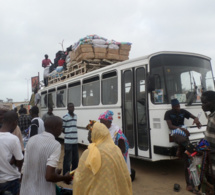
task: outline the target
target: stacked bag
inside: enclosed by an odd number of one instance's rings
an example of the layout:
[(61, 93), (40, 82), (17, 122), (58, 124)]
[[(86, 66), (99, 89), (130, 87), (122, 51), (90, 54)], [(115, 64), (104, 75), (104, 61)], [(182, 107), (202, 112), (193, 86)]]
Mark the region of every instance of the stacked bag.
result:
[(82, 60), (97, 59), (106, 59), (112, 61), (121, 61), (128, 60), (129, 58), (129, 54), (131, 47), (131, 43), (127, 42), (119, 42), (112, 40), (107, 40), (106, 38), (98, 36), (99, 35), (89, 35), (83, 38), (82, 38), (76, 43), (72, 46), (72, 51), (70, 51), (68, 56), (66, 60), (67, 64), (67, 67), (77, 62), (81, 62)]

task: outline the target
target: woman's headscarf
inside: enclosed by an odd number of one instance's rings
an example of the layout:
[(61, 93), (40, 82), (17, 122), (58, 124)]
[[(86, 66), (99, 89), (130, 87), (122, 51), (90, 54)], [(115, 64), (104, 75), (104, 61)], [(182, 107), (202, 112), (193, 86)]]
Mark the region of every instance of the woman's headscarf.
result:
[(100, 115), (98, 119), (99, 120), (104, 119), (105, 120), (112, 121), (113, 119), (113, 115), (114, 113), (112, 111), (108, 110), (103, 113), (101, 114)]
[(99, 150), (97, 147), (98, 145), (107, 140), (108, 140), (113, 143), (112, 139), (111, 139), (109, 131), (105, 125), (101, 123), (97, 122), (95, 122), (91, 130), (92, 132), (91, 136), (92, 142), (88, 147), (89, 151), (89, 154), (85, 162), (85, 165), (92, 171), (94, 175), (98, 172), (101, 166), (101, 155)]

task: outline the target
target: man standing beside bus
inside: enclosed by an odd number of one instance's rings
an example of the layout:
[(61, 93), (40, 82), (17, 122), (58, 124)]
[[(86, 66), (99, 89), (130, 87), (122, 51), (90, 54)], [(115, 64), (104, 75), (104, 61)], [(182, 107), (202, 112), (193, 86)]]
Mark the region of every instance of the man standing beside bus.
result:
[(74, 104), (69, 102), (67, 108), (68, 112), (63, 118), (63, 131), (65, 135), (64, 140), (64, 157), (63, 168), (63, 172), (64, 176), (69, 170), (70, 172), (71, 163), (72, 161), (72, 170), (76, 169), (78, 166), (79, 157), (78, 152), (78, 141), (77, 122), (77, 116), (74, 112)]
[[(203, 93), (201, 97), (202, 107), (202, 108), (204, 112), (208, 112), (209, 110), (210, 114), (206, 117), (208, 118), (207, 128), (205, 134), (205, 139), (210, 143), (210, 147), (213, 152), (213, 154), (210, 156), (212, 165), (213, 175), (215, 175), (215, 154), (214, 156), (215, 146), (215, 92), (213, 91), (207, 91)], [(212, 177), (208, 177), (209, 182), (211, 183), (213, 182), (213, 178)]]
[(172, 99), (171, 101), (172, 109), (167, 111), (166, 112), (164, 117), (170, 130), (172, 130), (172, 135), (174, 140), (178, 145), (179, 143), (178, 150), (176, 156), (180, 157), (184, 160), (184, 164), (185, 176), (187, 187), (186, 189), (191, 192), (195, 193), (196, 192), (192, 185), (191, 181), (189, 179), (188, 169), (187, 168), (189, 167), (188, 156), (184, 153), (185, 149), (189, 142), (189, 138), (190, 134), (186, 127), (185, 125), (184, 127), (184, 118), (188, 119), (190, 118), (194, 119), (193, 124), (195, 123), (199, 129), (201, 127), (201, 123), (199, 121), (198, 117), (196, 117), (186, 110), (184, 109), (180, 109), (180, 104), (178, 100), (176, 99)]

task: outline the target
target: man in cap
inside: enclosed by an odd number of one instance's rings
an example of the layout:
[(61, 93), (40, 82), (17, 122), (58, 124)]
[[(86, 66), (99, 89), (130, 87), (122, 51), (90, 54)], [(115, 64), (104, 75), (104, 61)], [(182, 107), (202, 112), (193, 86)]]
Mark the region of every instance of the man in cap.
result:
[(199, 129), (201, 127), (201, 123), (199, 121), (198, 117), (195, 116), (191, 114), (191, 113), (184, 109), (180, 109), (180, 104), (178, 100), (176, 99), (172, 99), (171, 101), (172, 109), (167, 111), (166, 112), (164, 117), (164, 121), (165, 119), (170, 130), (180, 129), (181, 130), (189, 137), (190, 133), (189, 132), (184, 125), (184, 121), (185, 117), (187, 119), (191, 118), (194, 119), (193, 124), (195, 123)]
[(198, 117), (195, 116), (186, 110), (180, 108), (180, 104), (178, 100), (176, 99), (172, 99), (171, 101), (172, 109), (165, 112), (164, 121), (165, 119), (170, 130), (172, 130), (172, 133), (174, 141), (179, 144), (178, 150), (176, 156), (180, 157), (184, 159), (185, 177), (187, 185), (187, 190), (193, 192), (195, 191), (189, 179), (189, 176), (187, 168), (188, 168), (189, 164), (188, 159), (188, 157), (185, 153), (184, 155), (185, 148), (188, 144), (189, 142), (189, 138), (190, 134), (186, 127), (185, 125), (184, 127), (184, 121), (185, 117), (187, 119), (191, 118), (194, 119), (193, 124), (195, 123), (199, 129), (201, 127), (201, 123), (199, 121)]

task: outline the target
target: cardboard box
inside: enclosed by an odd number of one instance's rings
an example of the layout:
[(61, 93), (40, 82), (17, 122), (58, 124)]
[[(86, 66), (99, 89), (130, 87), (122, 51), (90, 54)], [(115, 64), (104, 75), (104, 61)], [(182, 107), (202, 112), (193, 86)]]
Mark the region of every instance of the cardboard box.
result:
[(75, 52), (74, 51), (70, 51), (69, 54), (70, 58), (70, 62), (75, 60), (76, 59)]
[(113, 54), (119, 54), (119, 49), (112, 49), (108, 48), (108, 53)]
[(131, 46), (132, 45), (122, 44), (120, 45), (120, 49), (125, 50), (129, 50), (130, 52)]
[(107, 58), (107, 54), (105, 53), (94, 53), (95, 55), (95, 59), (106, 59)]
[(119, 60), (122, 61), (128, 60), (130, 58), (126, 55), (119, 55)]
[(129, 56), (129, 50), (120, 49), (119, 52), (120, 55), (125, 55)]
[(94, 47), (94, 53), (105, 53), (106, 54), (107, 53), (107, 49), (106, 48), (98, 47)]
[(119, 55), (117, 54), (112, 54), (108, 53), (107, 55), (107, 59), (112, 60), (119, 60)]
[(79, 62), (83, 60), (92, 59), (94, 59), (94, 55), (95, 56), (93, 52), (89, 52), (87, 53), (81, 53), (76, 59), (77, 62)]
[(86, 45), (79, 45), (77, 49), (75, 51), (75, 56), (77, 57), (82, 53), (86, 53), (93, 52), (93, 50), (92, 45), (88, 44), (84, 44)]

